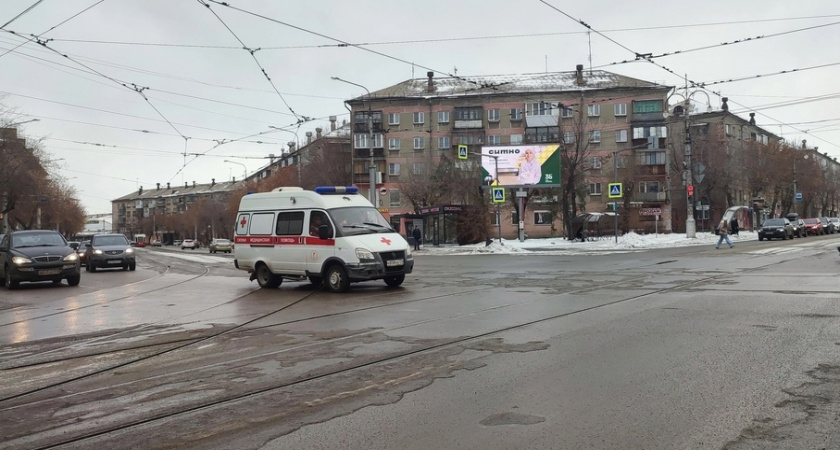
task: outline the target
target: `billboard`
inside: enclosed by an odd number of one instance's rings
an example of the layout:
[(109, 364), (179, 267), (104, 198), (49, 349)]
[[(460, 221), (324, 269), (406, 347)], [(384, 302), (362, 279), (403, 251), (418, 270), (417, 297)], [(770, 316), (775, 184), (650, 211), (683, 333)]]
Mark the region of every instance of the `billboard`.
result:
[(538, 145), (483, 146), (481, 153), (482, 176), (485, 183), (507, 187), (555, 187), (561, 185), (560, 170), (561, 157), (559, 144), (545, 144)]

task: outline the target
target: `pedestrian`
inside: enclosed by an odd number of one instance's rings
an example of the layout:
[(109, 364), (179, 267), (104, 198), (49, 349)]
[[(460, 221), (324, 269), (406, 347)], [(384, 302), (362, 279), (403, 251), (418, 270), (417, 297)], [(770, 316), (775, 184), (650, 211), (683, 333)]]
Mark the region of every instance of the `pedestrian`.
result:
[(413, 229), (412, 235), (414, 239), (414, 250), (419, 250), (422, 238), (421, 229), (420, 231), (419, 227), (415, 226), (414, 231)]
[(730, 239), (728, 235), (729, 229), (729, 224), (727, 220), (723, 217), (719, 225), (718, 231), (719, 239), (715, 247), (717, 249), (719, 249), (722, 242), (725, 240), (731, 249), (734, 246)]
[(733, 218), (730, 223), (730, 231), (733, 236), (735, 236), (739, 235), (739, 227), (737, 218)]

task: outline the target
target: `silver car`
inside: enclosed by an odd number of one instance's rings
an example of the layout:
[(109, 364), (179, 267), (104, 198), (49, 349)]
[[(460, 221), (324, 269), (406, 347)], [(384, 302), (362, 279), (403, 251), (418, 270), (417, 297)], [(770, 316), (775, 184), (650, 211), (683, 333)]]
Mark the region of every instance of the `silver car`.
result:
[(124, 270), (135, 270), (136, 266), (135, 250), (131, 246), (129, 240), (122, 234), (99, 234), (92, 237), (90, 243), (86, 244), (85, 256), (86, 264), (86, 270), (90, 272), (94, 272), (99, 268), (121, 268)]
[(223, 252), (227, 253), (231, 253), (233, 248), (233, 243), (227, 239), (220, 239), (213, 239), (208, 246), (210, 253)]

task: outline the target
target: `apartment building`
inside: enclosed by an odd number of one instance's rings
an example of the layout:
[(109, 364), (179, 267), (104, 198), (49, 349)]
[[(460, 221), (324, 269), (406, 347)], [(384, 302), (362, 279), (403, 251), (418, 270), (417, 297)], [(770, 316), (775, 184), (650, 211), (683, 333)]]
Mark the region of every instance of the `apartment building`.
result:
[[(421, 223), (428, 241), (439, 243), (455, 242), (451, 215), (458, 214), (459, 205), (449, 203), (443, 194), (439, 204), (427, 204), (410, 199), (402, 192), (417, 177), (430, 172), (443, 155), (455, 159), (458, 145), (468, 145), (471, 160), (479, 158), (502, 145), (509, 151), (524, 154), (526, 146), (553, 146), (552, 152), (574, 148), (583, 161), (575, 161), (583, 188), (576, 200), (577, 211), (596, 212), (633, 207), (631, 226), (646, 226), (638, 214), (643, 208), (662, 210), (664, 222), (670, 223), (667, 189), (667, 96), (672, 87), (598, 70), (586, 71), (580, 65), (574, 71), (532, 74), (435, 78), (431, 71), (425, 79), (413, 79), (346, 101), (352, 110), (353, 180), (363, 191), (372, 189), (377, 206), (403, 231)], [(534, 237), (548, 236), (563, 229), (559, 216), (546, 222), (544, 199), (534, 198), (528, 205), (522, 221), (526, 235)], [(608, 198), (607, 184), (626, 175), (632, 166), (639, 181), (619, 202)], [(506, 203), (500, 216), (502, 236), (513, 239), (518, 235), (520, 222), (513, 204)], [(479, 176), (473, 183), (460, 188), (473, 190), (484, 181)], [(551, 168), (565, 177), (569, 168)], [(553, 180), (544, 187), (559, 186), (562, 180)], [(370, 165), (375, 165), (374, 180), (371, 184)], [(488, 219), (497, 227), (496, 215)], [(534, 193), (534, 186), (522, 188)]]

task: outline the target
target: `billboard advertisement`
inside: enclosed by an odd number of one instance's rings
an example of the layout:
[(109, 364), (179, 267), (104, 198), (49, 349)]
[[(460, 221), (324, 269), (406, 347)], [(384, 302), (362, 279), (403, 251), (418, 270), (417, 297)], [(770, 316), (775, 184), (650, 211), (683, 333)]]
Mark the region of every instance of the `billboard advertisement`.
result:
[(538, 145), (483, 146), (481, 153), (482, 176), (485, 183), (507, 187), (557, 187), (561, 184), (560, 171), (561, 156), (559, 143)]

